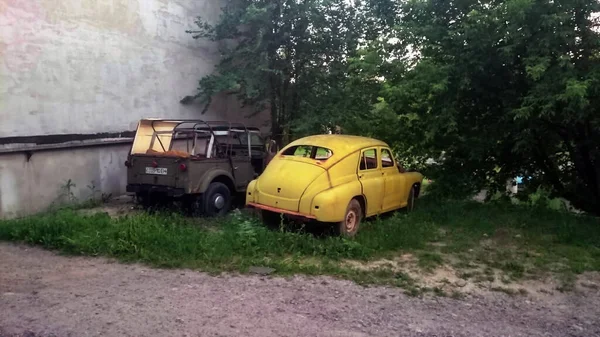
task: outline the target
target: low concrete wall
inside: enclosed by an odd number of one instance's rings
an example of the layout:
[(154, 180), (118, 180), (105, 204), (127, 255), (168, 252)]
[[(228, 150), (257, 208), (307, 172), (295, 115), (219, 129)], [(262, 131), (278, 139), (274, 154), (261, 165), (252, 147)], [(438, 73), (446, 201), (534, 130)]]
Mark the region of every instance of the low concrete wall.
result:
[(33, 153), (29, 159), (26, 154), (20, 153), (0, 155), (0, 218), (12, 218), (31, 214), (45, 210), (54, 203), (63, 201), (61, 195), (65, 194), (63, 187), (69, 179), (76, 185), (71, 189), (72, 195), (80, 201), (84, 201), (90, 198), (94, 192), (87, 186), (95, 184), (98, 198), (101, 193), (111, 193), (116, 196), (125, 192), (126, 180), (126, 172), (124, 164), (130, 145), (126, 144), (118, 144), (98, 147), (80, 148), (39, 152)]

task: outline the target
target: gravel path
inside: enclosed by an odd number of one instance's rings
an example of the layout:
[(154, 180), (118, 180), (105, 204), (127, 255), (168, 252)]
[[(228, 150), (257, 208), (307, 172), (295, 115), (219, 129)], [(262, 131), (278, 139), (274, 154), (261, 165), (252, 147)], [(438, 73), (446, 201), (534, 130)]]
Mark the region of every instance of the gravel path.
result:
[(561, 336), (600, 336), (600, 291), (592, 288), (582, 289), (575, 293), (553, 295), (541, 300), (520, 296), (513, 298), (499, 292), (458, 300), (436, 297), (414, 298), (403, 295), (401, 290), (381, 287), (362, 287), (349, 282), (322, 277), (316, 278), (296, 277), (288, 279), (253, 276), (235, 276), (213, 277), (203, 273), (186, 270), (158, 270), (136, 265), (124, 265), (97, 258), (69, 258), (36, 248), (0, 243), (0, 336), (242, 336), (338, 336), (342, 337), (365, 336), (435, 336), (439, 337), (462, 336)]

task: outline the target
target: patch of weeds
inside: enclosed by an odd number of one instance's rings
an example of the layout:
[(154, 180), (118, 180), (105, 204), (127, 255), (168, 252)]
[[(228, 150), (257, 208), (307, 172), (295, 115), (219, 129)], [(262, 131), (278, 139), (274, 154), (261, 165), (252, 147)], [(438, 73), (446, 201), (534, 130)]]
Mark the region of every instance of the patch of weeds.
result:
[(411, 276), (404, 272), (399, 272), (394, 275), (396, 282), (395, 282), (397, 286), (405, 288), (406, 287), (410, 287), (414, 286), (415, 282), (415, 281)]
[(422, 269), (428, 271), (434, 270), (437, 267), (443, 264), (443, 260), (442, 256), (436, 253), (430, 252), (422, 252), (418, 254), (418, 266)]
[(566, 272), (562, 274), (561, 273), (559, 280), (559, 285), (556, 289), (561, 292), (569, 292), (574, 290), (575, 288), (576, 278), (575, 274), (574, 274), (570, 272)]
[(600, 286), (594, 283), (587, 282), (583, 282), (582, 281), (581, 286), (589, 289), (596, 290), (600, 289)]
[(438, 287), (434, 287), (433, 289), (433, 293), (437, 296), (443, 297), (447, 297), (447, 295), (444, 291), (444, 290)]
[(476, 264), (470, 261), (464, 261), (464, 260), (454, 264), (454, 267), (457, 269), (469, 269), (476, 268), (477, 266)]
[(447, 285), (451, 284), (450, 280), (446, 279), (448, 278), (442, 278), (444, 279), (440, 280), (440, 283)]
[(510, 274), (513, 278), (521, 278), (523, 277), (525, 272), (525, 268), (521, 263), (514, 261), (509, 261), (502, 264), (501, 269), (506, 272)]
[(460, 272), (458, 275), (459, 278), (466, 280), (470, 279), (476, 275), (476, 273), (471, 271), (472, 272)]
[(490, 290), (498, 292), (502, 292), (511, 296), (513, 296), (517, 294), (518, 292), (515, 290), (511, 288), (501, 287), (494, 287), (490, 288)]
[(417, 297), (423, 294), (423, 290), (421, 288), (414, 286), (410, 287), (408, 287), (404, 292), (406, 295), (414, 297)]
[(465, 294), (461, 292), (457, 291), (452, 291), (451, 295), (449, 296), (453, 299), (457, 300), (461, 300), (465, 298)]
[(474, 281), (478, 283), (486, 282), (492, 282), (496, 279), (495, 278), (493, 275), (479, 274), (475, 277)]

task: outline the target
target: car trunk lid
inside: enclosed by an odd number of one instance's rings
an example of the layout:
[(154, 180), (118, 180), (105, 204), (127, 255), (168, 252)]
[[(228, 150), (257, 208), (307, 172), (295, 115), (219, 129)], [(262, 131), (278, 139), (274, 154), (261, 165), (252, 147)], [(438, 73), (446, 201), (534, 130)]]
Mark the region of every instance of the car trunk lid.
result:
[(291, 211), (298, 211), (299, 207), (299, 201), (307, 187), (320, 175), (325, 172), (325, 169), (317, 165), (306, 160), (286, 159), (282, 159), (272, 161), (258, 179), (257, 183), (258, 193), (258, 202), (263, 205)]

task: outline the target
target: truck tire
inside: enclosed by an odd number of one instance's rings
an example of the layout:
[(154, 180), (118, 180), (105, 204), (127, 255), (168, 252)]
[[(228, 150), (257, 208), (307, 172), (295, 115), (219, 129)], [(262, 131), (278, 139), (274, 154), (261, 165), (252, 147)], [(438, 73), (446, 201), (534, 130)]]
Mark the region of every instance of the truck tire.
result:
[(226, 215), (231, 206), (232, 199), (230, 190), (225, 184), (218, 182), (212, 182), (209, 186), (205, 192), (202, 197), (204, 214), (209, 217), (220, 216)]
[(183, 208), (185, 213), (190, 216), (195, 217), (201, 217), (204, 213), (204, 205), (202, 195), (188, 195), (184, 197), (183, 204)]

